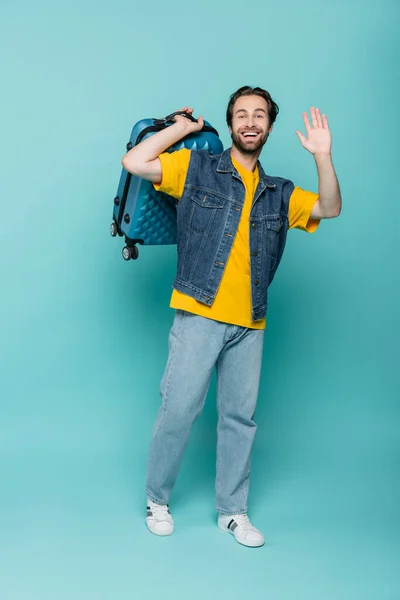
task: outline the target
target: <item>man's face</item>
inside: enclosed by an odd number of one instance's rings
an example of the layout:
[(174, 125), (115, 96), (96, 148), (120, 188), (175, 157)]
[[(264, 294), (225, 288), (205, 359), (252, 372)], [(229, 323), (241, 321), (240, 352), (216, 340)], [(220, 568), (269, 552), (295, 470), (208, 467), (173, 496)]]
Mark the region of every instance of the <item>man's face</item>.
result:
[(229, 130), (232, 137), (233, 144), (238, 150), (244, 154), (259, 154), (263, 146), (266, 142), (269, 134), (273, 128), (269, 127), (268, 108), (266, 100), (259, 96), (254, 95), (240, 97), (235, 103), (233, 107), (232, 127)]

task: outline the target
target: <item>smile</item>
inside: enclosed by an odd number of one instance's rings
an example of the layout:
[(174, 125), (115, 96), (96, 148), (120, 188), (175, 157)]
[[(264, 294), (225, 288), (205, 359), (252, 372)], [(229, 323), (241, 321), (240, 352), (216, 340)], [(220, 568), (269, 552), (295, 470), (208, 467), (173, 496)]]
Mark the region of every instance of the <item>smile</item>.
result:
[(257, 138), (261, 135), (260, 132), (244, 132), (239, 134), (247, 140), (252, 140)]

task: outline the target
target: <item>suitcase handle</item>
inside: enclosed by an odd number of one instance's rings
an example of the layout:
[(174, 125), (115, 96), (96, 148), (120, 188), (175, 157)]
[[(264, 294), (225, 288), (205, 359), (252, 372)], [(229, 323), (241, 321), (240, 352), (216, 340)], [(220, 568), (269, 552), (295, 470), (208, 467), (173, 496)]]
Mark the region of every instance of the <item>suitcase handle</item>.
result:
[(190, 113), (183, 111), (177, 111), (173, 113), (162, 119), (154, 119), (154, 124), (156, 125), (161, 124), (165, 124), (168, 122), (172, 122), (174, 121), (174, 117), (180, 115), (180, 116), (184, 116), (190, 120), (190, 121), (195, 122), (197, 123), (197, 119), (194, 118)]
[[(153, 126), (150, 126), (141, 131), (136, 140), (135, 145), (138, 145), (147, 134), (160, 131), (167, 127), (167, 123), (171, 123), (174, 122), (174, 116), (181, 115), (186, 117), (193, 122), (199, 122), (191, 114), (183, 111), (178, 111), (173, 113), (162, 119), (153, 119)], [(210, 125), (204, 125), (201, 132), (207, 132), (212, 133), (218, 137), (219, 137), (218, 131)], [(130, 144), (128, 144), (127, 148), (128, 150), (133, 146)]]

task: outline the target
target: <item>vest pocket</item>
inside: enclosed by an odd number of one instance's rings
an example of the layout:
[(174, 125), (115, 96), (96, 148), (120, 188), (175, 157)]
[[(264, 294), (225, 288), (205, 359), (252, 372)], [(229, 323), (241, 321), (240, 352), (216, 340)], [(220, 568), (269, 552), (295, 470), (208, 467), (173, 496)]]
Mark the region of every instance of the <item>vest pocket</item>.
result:
[(281, 216), (277, 215), (275, 216), (269, 216), (265, 218), (264, 223), (265, 228), (264, 230), (265, 234), (266, 254), (271, 257), (272, 260), (271, 265), (271, 269), (275, 263), (278, 254), (279, 240), (279, 233), (282, 227), (282, 221)]
[(192, 199), (191, 221), (190, 226), (192, 230), (201, 233), (206, 232), (209, 230), (218, 210), (224, 208), (224, 201), (221, 197), (203, 192), (198, 192), (192, 196), (191, 201)]
[(192, 197), (192, 201), (198, 205), (204, 208), (223, 208), (224, 204), (224, 200), (220, 197), (215, 195), (204, 192), (196, 192)]

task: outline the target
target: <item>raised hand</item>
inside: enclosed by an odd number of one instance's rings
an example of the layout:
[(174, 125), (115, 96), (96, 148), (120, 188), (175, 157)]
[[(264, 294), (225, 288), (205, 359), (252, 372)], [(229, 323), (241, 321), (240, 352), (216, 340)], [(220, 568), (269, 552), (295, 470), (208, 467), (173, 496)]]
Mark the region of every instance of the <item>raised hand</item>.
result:
[(301, 131), (296, 131), (302, 145), (307, 150), (314, 155), (330, 155), (331, 149), (331, 135), (326, 114), (321, 114), (318, 108), (311, 107), (310, 111), (311, 113), (312, 124), (311, 126), (306, 112), (303, 113), (303, 118), (307, 134), (306, 138)]
[[(178, 115), (174, 117), (175, 122), (180, 122), (185, 129), (185, 135), (193, 132), (200, 131), (204, 125), (204, 121), (202, 117), (198, 117), (197, 122), (193, 121), (182, 115)], [(184, 107), (179, 110), (188, 113), (191, 115), (193, 114), (194, 108)]]

